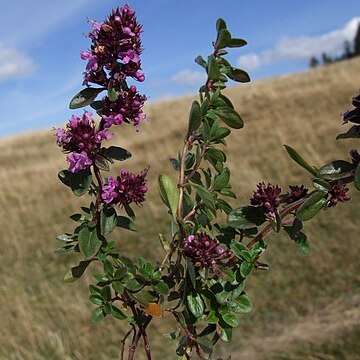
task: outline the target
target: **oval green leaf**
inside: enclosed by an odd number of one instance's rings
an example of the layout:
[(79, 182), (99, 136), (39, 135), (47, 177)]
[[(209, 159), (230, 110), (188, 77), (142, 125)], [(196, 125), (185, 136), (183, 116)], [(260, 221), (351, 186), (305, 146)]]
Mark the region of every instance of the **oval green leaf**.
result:
[(214, 109), (214, 111), (218, 117), (220, 117), (228, 126), (232, 128), (239, 129), (243, 127), (244, 125), (243, 121), (240, 116), (236, 111), (231, 108), (226, 106), (227, 107), (221, 107)]
[(319, 191), (310, 196), (298, 209), (296, 212), (296, 216), (299, 220), (304, 221), (310, 220), (312, 218), (317, 215), (320, 211), (322, 209), (326, 206), (326, 198), (327, 194), (325, 192)]
[(79, 249), (86, 259), (88, 259), (96, 255), (101, 246), (101, 242), (97, 235), (97, 233), (96, 228), (89, 229), (88, 227), (84, 227), (80, 230), (79, 235)]
[(102, 88), (93, 88), (89, 87), (82, 90), (77, 94), (76, 94), (70, 102), (69, 107), (71, 109), (75, 109), (84, 107), (91, 104), (95, 99), (99, 93), (106, 89)]
[(172, 215), (174, 220), (176, 220), (177, 206), (178, 208), (179, 198), (179, 192), (177, 187), (173, 180), (169, 176), (165, 174), (160, 174), (158, 180), (158, 188), (160, 196), (165, 205), (168, 207)]

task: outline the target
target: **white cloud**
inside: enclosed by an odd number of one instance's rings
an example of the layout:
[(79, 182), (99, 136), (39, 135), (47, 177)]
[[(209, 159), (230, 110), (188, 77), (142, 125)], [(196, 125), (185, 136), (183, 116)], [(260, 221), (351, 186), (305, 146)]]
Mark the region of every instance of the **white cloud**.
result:
[(321, 35), (315, 36), (306, 36), (294, 38), (281, 38), (274, 47), (263, 51), (259, 53), (252, 53), (241, 56), (238, 60), (238, 66), (247, 70), (254, 70), (266, 65), (287, 60), (295, 60), (308, 59), (312, 56), (317, 56), (324, 52), (328, 54), (337, 54), (343, 50), (344, 42), (347, 40), (352, 41), (354, 38), (360, 21), (360, 17), (356, 17), (352, 19), (343, 27)]
[(35, 65), (32, 59), (27, 56), (26, 54), (21, 52), (16, 49), (7, 47), (0, 43), (0, 82), (17, 78), (22, 78), (27, 76), (34, 72), (35, 68)]
[(206, 80), (206, 76), (203, 72), (193, 71), (186, 69), (180, 71), (171, 77), (171, 81), (179, 85), (191, 87), (192, 86), (198, 85), (202, 82)]

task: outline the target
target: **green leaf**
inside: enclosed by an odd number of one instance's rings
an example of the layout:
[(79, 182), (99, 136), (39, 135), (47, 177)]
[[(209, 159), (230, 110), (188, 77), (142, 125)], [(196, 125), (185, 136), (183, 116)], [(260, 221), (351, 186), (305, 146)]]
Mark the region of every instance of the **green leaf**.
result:
[(316, 168), (309, 165), (308, 162), (303, 159), (294, 149), (287, 145), (284, 145), (285, 148), (290, 157), (297, 163), (302, 167), (311, 173), (312, 175), (317, 176), (316, 172), (317, 170)]
[(208, 68), (208, 78), (211, 80), (218, 80), (221, 74), (217, 60), (212, 54), (210, 57), (209, 55)]
[(252, 263), (244, 261), (244, 262), (241, 263), (240, 269), (240, 273), (243, 278), (245, 278), (250, 275), (251, 271), (253, 270), (254, 266)]
[(240, 116), (236, 111), (229, 107), (220, 107), (213, 110), (229, 127), (237, 129), (243, 128), (244, 124)]
[(302, 223), (299, 219), (295, 218), (292, 225), (290, 226), (284, 226), (283, 228), (299, 249), (302, 254), (302, 255), (307, 256), (309, 253), (310, 249), (309, 244), (307, 240), (307, 236), (301, 231), (303, 227)]
[(218, 32), (223, 29), (226, 29), (227, 27), (225, 20), (221, 18), (218, 18), (216, 22), (216, 28), (217, 32)]
[(170, 161), (172, 166), (175, 171), (179, 171), (180, 167), (180, 163), (177, 159), (173, 158), (170, 158)]
[(126, 319), (127, 317), (119, 308), (114, 305), (111, 305), (111, 315), (115, 318), (121, 320)]
[(360, 126), (356, 125), (354, 126), (353, 126), (345, 133), (340, 134), (336, 137), (337, 141), (339, 139), (345, 139), (360, 138)]
[(135, 292), (140, 290), (143, 286), (137, 279), (133, 278), (131, 278), (126, 284), (126, 288), (131, 291)]
[(168, 207), (173, 217), (174, 221), (176, 220), (177, 209), (179, 201), (179, 192), (177, 187), (173, 180), (168, 176), (164, 174), (160, 174), (158, 180), (158, 188), (160, 196), (165, 205)]
[(198, 55), (195, 59), (195, 63), (196, 63), (205, 69), (206, 69), (207, 65), (207, 63), (203, 58), (203, 57), (199, 55), (199, 57)]
[(197, 130), (201, 123), (201, 121), (202, 117), (200, 104), (195, 99), (192, 104), (189, 117), (189, 124), (187, 133), (186, 137), (188, 137), (196, 130)]
[(71, 177), (72, 173), (70, 171), (66, 170), (62, 170), (58, 173), (58, 177), (61, 182), (65, 185), (69, 187), (71, 186)]
[(189, 275), (190, 280), (194, 289), (195, 289), (196, 285), (196, 278), (195, 269), (194, 265), (190, 259), (188, 259), (187, 264), (187, 271)]
[(245, 244), (233, 241), (232, 242), (230, 245), (230, 247), (234, 253), (237, 258), (250, 262), (254, 259), (253, 258), (249, 250), (246, 246)]
[(360, 163), (359, 163), (356, 168), (354, 178), (354, 184), (357, 189), (360, 190)]
[(229, 31), (227, 29), (223, 28), (224, 29), (219, 30), (217, 40), (215, 46), (218, 49), (222, 49), (227, 47), (231, 42), (231, 35)]
[(237, 311), (244, 313), (248, 313), (251, 312), (252, 308), (252, 303), (249, 297), (245, 295), (241, 295), (236, 299)]
[(227, 343), (228, 343), (231, 341), (232, 337), (232, 327), (231, 327), (226, 323), (221, 323), (221, 329), (220, 336), (221, 340)]
[(132, 231), (136, 231), (136, 226), (135, 222), (131, 219), (125, 216), (117, 216), (117, 219), (116, 226)]
[(92, 178), (90, 168), (86, 168), (88, 169), (81, 170), (75, 173), (71, 173), (70, 180), (70, 185), (73, 192), (76, 196), (81, 196), (87, 192), (91, 184)]
[(73, 282), (82, 276), (86, 269), (92, 261), (93, 260), (83, 260), (85, 261), (80, 261), (80, 262), (77, 266), (73, 267), (65, 274), (64, 278), (64, 282), (71, 283), (69, 282)]
[[(196, 341), (200, 346), (204, 352), (210, 354), (212, 351), (214, 346), (211, 340), (204, 336), (203, 336), (196, 338)], [(215, 331), (215, 326), (214, 329)]]
[(247, 206), (243, 207), (240, 207), (232, 211), (228, 216), (227, 221), (228, 225), (234, 228), (245, 229), (249, 229), (258, 226), (262, 224), (266, 221), (266, 217), (264, 213), (257, 207), (251, 206)]
[(217, 316), (215, 311), (213, 310), (211, 310), (206, 319), (207, 323), (210, 324), (214, 324), (218, 323), (219, 319), (219, 317)]
[(326, 198), (327, 194), (325, 192), (319, 191), (310, 196), (298, 209), (296, 212), (296, 216), (299, 220), (304, 221), (310, 220), (312, 218), (319, 213), (321, 209), (323, 209), (326, 205)]
[(218, 141), (223, 139), (228, 136), (231, 132), (231, 130), (227, 128), (221, 127), (216, 128), (212, 127), (210, 133), (210, 140), (213, 141)]
[(105, 150), (105, 155), (110, 158), (115, 160), (122, 161), (123, 161), (131, 157), (132, 155), (129, 151), (123, 148), (115, 146), (111, 146)]
[(160, 244), (165, 252), (166, 253), (168, 253), (169, 252), (171, 248), (171, 244), (169, 240), (161, 233), (158, 234)]
[(101, 304), (105, 301), (104, 300), (100, 294), (93, 294), (89, 296), (89, 300), (94, 304), (97, 305), (103, 305)]
[(74, 96), (70, 102), (69, 107), (71, 109), (75, 109), (84, 107), (91, 104), (95, 99), (99, 93), (106, 89), (104, 88), (93, 88), (89, 87), (82, 90), (77, 94)]
[(318, 169), (317, 174), (317, 176), (321, 178), (333, 180), (337, 180), (349, 176), (354, 168), (354, 165), (349, 162), (342, 160), (336, 160), (325, 165)]
[(162, 295), (167, 295), (169, 292), (169, 288), (167, 284), (163, 281), (160, 281), (156, 284), (151, 286), (156, 290), (156, 291)]
[(69, 234), (61, 234), (56, 237), (57, 240), (67, 243), (75, 241), (74, 236), (75, 235)]
[(97, 234), (96, 228), (91, 229), (87, 227), (84, 227), (80, 230), (79, 235), (79, 246), (80, 250), (86, 259), (88, 259), (96, 255), (101, 246), (101, 242)]
[(200, 294), (194, 293), (190, 293), (192, 294), (187, 295), (187, 301), (188, 307), (191, 313), (197, 318), (198, 318), (203, 314), (204, 310), (204, 304)]
[(107, 94), (108, 97), (111, 102), (114, 102), (118, 100), (119, 94), (114, 85), (115, 81), (114, 80), (110, 80), (108, 85)]
[(103, 101), (101, 100), (97, 100), (99, 101), (95, 101), (90, 104), (90, 105), (94, 110), (99, 111), (103, 109), (104, 105)]
[(105, 236), (111, 233), (117, 225), (117, 217), (116, 210), (113, 208), (103, 208), (101, 211), (100, 220), (101, 234)]
[(103, 308), (101, 307), (96, 307), (92, 312), (91, 317), (91, 321), (94, 323), (98, 323), (104, 319), (105, 317), (105, 313), (104, 315)]
[(237, 38), (232, 38), (229, 45), (228, 46), (229, 48), (242, 47), (248, 44), (247, 43), (245, 40)]
[(216, 209), (213, 195), (206, 189), (202, 186), (201, 185), (197, 185), (197, 192), (199, 196), (204, 203), (210, 210), (215, 211), (216, 211)]
[(223, 172), (215, 177), (213, 188), (215, 190), (220, 190), (226, 186), (229, 182), (230, 178), (230, 172), (228, 168), (225, 168)]
[(227, 324), (232, 327), (237, 327), (240, 323), (238, 316), (233, 312), (231, 311), (227, 305), (220, 307), (219, 312), (221, 314), (223, 321)]
[(246, 72), (243, 70), (235, 68), (227, 68), (226, 75), (232, 80), (237, 82), (246, 83), (251, 81), (250, 77), (247, 72)]

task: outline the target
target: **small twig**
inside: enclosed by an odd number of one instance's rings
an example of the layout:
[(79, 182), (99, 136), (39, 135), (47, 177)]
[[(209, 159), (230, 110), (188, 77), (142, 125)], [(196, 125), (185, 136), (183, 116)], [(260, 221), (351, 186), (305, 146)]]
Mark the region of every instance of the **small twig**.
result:
[(121, 341), (121, 351), (120, 360), (124, 360), (124, 355), (125, 343), (127, 338), (133, 331), (136, 332), (135, 328), (132, 324), (132, 328), (126, 333), (124, 337)]

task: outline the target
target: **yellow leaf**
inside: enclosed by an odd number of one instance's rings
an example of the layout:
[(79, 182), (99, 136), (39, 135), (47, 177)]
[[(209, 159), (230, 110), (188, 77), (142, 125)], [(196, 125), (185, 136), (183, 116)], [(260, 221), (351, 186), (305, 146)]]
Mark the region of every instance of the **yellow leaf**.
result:
[(163, 313), (162, 309), (160, 305), (156, 303), (150, 302), (145, 310), (149, 315), (157, 317), (162, 317), (162, 313)]

